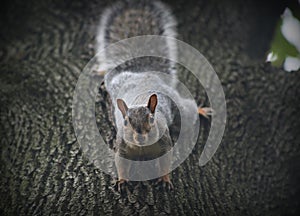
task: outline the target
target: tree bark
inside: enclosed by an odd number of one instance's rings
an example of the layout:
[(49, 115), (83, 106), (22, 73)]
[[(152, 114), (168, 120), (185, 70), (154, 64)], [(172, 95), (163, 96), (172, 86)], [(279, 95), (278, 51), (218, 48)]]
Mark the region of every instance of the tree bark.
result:
[[(172, 180), (176, 190), (169, 192), (156, 186), (153, 181), (133, 182), (128, 186), (128, 191), (123, 197), (112, 189), (112, 178), (95, 167), (83, 154), (76, 139), (72, 124), (72, 97), (76, 82), (84, 66), (93, 55), (96, 30), (104, 6), (112, 5), (109, 1), (96, 1), (92, 2), (70, 1), (17, 2), (12, 1), (4, 7), (1, 20), (1, 50), (0, 54), (1, 84), (1, 119), (0, 208), (0, 215), (162, 215), (166, 214), (177, 215), (266, 215), (297, 214), (299, 206), (299, 147), (299, 127), (300, 93), (299, 72), (287, 73), (264, 62), (262, 56), (270, 39), (277, 18), (284, 7), (281, 3), (264, 4), (254, 1), (187, 1), (179, 0), (165, 2), (170, 5), (178, 22), (179, 38), (197, 48), (211, 63), (218, 74), (224, 89), (227, 105), (227, 124), (222, 143), (211, 161), (201, 168), (197, 163), (209, 129), (209, 122), (205, 120), (201, 126), (200, 137), (193, 152), (185, 162), (172, 172)], [(106, 135), (106, 139), (111, 146), (115, 135), (110, 118), (107, 114), (110, 107), (104, 90), (97, 103), (99, 110), (99, 125)], [(197, 102), (206, 102), (205, 92), (190, 74), (180, 74), (180, 78), (189, 85)], [(263, 23), (263, 17), (268, 17), (267, 23)], [(251, 58), (257, 51), (257, 59)]]

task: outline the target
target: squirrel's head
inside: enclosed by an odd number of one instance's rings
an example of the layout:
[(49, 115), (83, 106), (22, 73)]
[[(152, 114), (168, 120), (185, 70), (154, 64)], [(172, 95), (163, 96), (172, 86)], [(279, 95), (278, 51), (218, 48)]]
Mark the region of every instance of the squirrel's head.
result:
[(117, 99), (117, 103), (118, 107), (122, 114), (123, 118), (123, 137), (124, 141), (141, 146), (147, 144), (151, 144), (157, 141), (159, 135), (158, 129), (156, 125), (155, 114), (155, 110), (158, 102), (156, 94), (152, 94), (149, 99), (147, 106), (141, 106), (130, 108), (128, 108), (125, 102), (121, 99)]

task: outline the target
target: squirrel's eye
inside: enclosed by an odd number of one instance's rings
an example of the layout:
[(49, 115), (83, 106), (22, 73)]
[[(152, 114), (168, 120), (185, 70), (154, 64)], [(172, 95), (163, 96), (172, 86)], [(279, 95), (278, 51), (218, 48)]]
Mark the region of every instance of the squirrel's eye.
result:
[(127, 126), (128, 122), (125, 118), (124, 122), (124, 126)]
[(154, 117), (152, 115), (149, 120), (150, 124), (153, 124), (154, 122)]

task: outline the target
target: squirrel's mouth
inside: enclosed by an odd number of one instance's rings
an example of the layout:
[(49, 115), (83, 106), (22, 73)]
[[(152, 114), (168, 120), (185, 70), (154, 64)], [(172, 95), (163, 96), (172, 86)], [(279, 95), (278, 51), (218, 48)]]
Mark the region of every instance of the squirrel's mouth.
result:
[(132, 146), (139, 146), (137, 147), (149, 146), (157, 142), (160, 139), (152, 139), (150, 135), (150, 137), (147, 137), (147, 135), (143, 135), (141, 136), (135, 136), (127, 137), (127, 140), (124, 136), (125, 139), (123, 140), (128, 144)]
[(153, 144), (152, 143), (148, 143), (145, 139), (145, 141), (140, 141), (133, 139), (135, 140), (131, 140), (134, 141), (129, 143), (134, 146), (143, 147), (149, 145)]
[(135, 141), (133, 144), (137, 146), (142, 147), (153, 145), (155, 142), (156, 144), (156, 142), (148, 140), (144, 140), (146, 141)]
[(138, 140), (134, 138), (130, 139), (125, 139), (124, 141), (128, 144), (132, 146), (137, 146), (141, 147), (143, 146), (150, 145), (145, 141), (147, 140), (141, 141), (143, 140)]
[(135, 145), (140, 146), (144, 146), (148, 144), (144, 141), (139, 140), (138, 142), (136, 139)]

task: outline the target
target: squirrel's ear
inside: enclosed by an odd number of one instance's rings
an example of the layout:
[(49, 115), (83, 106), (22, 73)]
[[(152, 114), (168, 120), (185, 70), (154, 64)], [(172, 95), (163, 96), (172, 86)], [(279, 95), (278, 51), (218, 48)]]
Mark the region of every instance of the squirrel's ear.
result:
[(123, 118), (125, 118), (128, 108), (125, 102), (121, 99), (117, 99), (117, 103), (118, 107), (121, 112), (123, 116)]
[(157, 96), (158, 95), (154, 94), (150, 96), (147, 107), (150, 109), (151, 113), (154, 113), (155, 111), (155, 109), (157, 105)]

